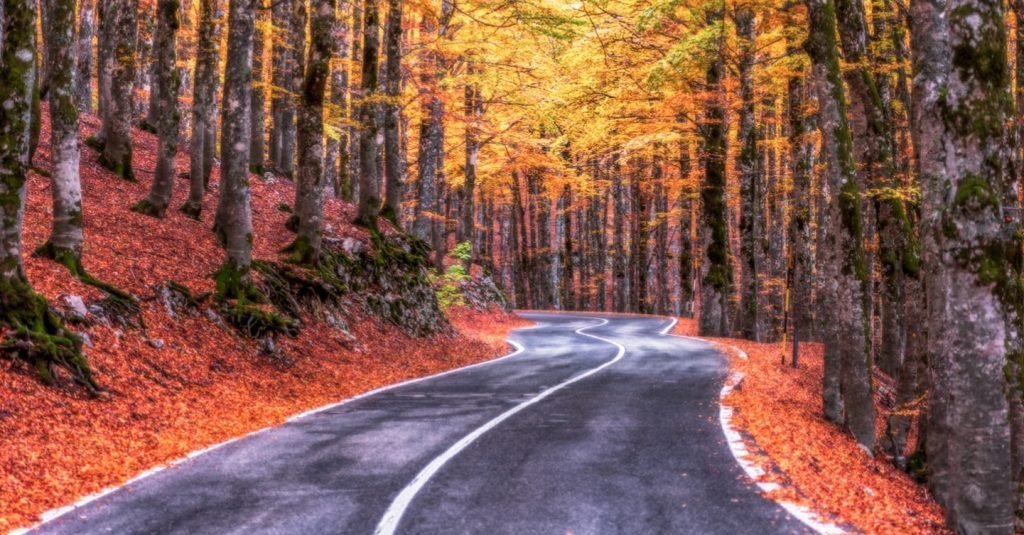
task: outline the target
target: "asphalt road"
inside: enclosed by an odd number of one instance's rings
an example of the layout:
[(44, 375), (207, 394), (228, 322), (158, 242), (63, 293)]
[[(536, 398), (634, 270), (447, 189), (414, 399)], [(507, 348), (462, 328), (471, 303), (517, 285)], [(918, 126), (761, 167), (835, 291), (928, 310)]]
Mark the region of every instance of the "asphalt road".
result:
[(660, 334), (670, 323), (665, 318), (522, 313), (539, 326), (514, 332), (512, 339), (522, 349), (510, 357), (384, 391), (318, 412), (229, 444), (142, 479), (47, 522), (32, 534), (146, 533), (429, 534), (438, 533), (502, 534), (803, 533), (806, 527), (756, 491), (730, 453), (718, 420), (718, 394), (727, 371), (725, 361), (705, 344)]

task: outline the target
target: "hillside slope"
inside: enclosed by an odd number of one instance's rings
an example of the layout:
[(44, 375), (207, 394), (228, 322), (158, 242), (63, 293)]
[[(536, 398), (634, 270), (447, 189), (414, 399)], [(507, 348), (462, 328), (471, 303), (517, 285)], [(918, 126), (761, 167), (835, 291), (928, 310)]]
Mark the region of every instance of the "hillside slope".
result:
[[(0, 359), (0, 533), (33, 522), (39, 513), (127, 479), (141, 471), (194, 450), (284, 420), (287, 416), (389, 383), (489, 358), (505, 352), (504, 333), (525, 322), (503, 312), (452, 310), (452, 329), (442, 325), (436, 334), (416, 337), (401, 326), (368, 312), (403, 296), (382, 294), (388, 289), (370, 288), (342, 295), (338, 304), (314, 303), (303, 308), (297, 335), (258, 340), (238, 333), (208, 299), (193, 306), (172, 288), (185, 288), (196, 297), (215, 289), (212, 275), (224, 258), (210, 227), (216, 204), (217, 169), (204, 205), (203, 221), (193, 221), (177, 211), (187, 196), (187, 155), (179, 154), (173, 209), (163, 221), (131, 212), (128, 208), (145, 195), (153, 176), (156, 142), (151, 134), (136, 132), (134, 148), (137, 183), (120, 180), (97, 163), (95, 150), (83, 147), (81, 168), (86, 239), (83, 263), (93, 275), (140, 298), (140, 314), (125, 323), (107, 317), (102, 310), (102, 293), (73, 279), (64, 268), (48, 260), (26, 257), (26, 270), (36, 289), (69, 314), (85, 305), (85, 319), (74, 327), (88, 337), (85, 350), (104, 393), (94, 399), (65, 377), (54, 387), (43, 386), (31, 368), (18, 360)], [(252, 177), (252, 193), (255, 259), (281, 262), (278, 251), (294, 237), (284, 226), (295, 191), (290, 182)], [(29, 181), (24, 235), (26, 252), (45, 242), (50, 226), (50, 189), (47, 177), (33, 172)], [(370, 235), (349, 223), (355, 207), (330, 199), (325, 210), (329, 241), (373, 255)], [(44, 171), (50, 168), (46, 120), (35, 164)], [(84, 116), (83, 138), (99, 128), (97, 118)], [(410, 317), (424, 312), (410, 309)]]

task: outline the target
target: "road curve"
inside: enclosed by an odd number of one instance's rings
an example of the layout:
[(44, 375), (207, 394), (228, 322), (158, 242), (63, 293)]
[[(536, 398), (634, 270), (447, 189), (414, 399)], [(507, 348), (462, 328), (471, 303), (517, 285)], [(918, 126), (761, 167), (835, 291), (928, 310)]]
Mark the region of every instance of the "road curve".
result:
[(520, 349), (510, 357), (388, 389), (320, 411), (231, 443), (134, 482), (32, 529), (31, 534), (143, 533), (417, 534), (452, 533), (490, 534), (803, 533), (809, 530), (775, 503), (762, 497), (735, 463), (718, 421), (718, 394), (727, 371), (723, 358), (705, 344), (661, 334), (670, 323), (666, 318), (522, 312), (538, 326), (513, 332), (511, 339)]

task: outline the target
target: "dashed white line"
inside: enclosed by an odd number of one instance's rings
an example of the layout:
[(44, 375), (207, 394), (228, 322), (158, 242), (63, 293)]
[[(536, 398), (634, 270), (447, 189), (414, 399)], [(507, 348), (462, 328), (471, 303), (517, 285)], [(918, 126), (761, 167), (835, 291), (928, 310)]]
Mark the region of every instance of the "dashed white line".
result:
[(446, 463), (485, 433), (524, 409), (541, 401), (553, 393), (590, 376), (618, 362), (625, 354), (625, 347), (617, 342), (595, 335), (583, 332), (583, 330), (606, 325), (609, 321), (603, 318), (596, 318), (602, 321), (597, 324), (584, 326), (574, 331), (578, 334), (596, 339), (616, 346), (619, 350), (614, 358), (596, 367), (584, 372), (545, 390), (536, 396), (515, 406), (479, 427), (458, 441), (424, 467), (402, 491), (394, 499), (382, 517), (375, 531), (375, 535), (393, 535), (398, 527), (403, 515), (417, 494)]

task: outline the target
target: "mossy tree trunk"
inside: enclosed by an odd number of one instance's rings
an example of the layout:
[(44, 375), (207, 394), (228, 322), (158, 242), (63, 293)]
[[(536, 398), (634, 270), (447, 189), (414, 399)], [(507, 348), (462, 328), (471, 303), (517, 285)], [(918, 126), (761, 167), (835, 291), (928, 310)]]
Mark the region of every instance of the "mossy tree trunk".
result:
[(401, 92), (402, 80), (401, 64), (402, 60), (402, 22), (403, 0), (388, 0), (388, 17), (384, 35), (385, 47), (387, 57), (384, 69), (384, 90), (388, 99), (384, 106), (384, 146), (385, 202), (381, 213), (395, 225), (400, 225), (401, 203), (402, 199), (404, 166), (401, 157), (400, 137), (401, 109), (399, 100)]
[(135, 180), (132, 165), (132, 143), (131, 132), (133, 113), (133, 94), (135, 81), (137, 28), (136, 22), (137, 4), (134, 0), (111, 0), (105, 8), (105, 15), (112, 19), (113, 42), (110, 47), (111, 59), (113, 67), (110, 83), (111, 98), (108, 107), (104, 110), (105, 136), (99, 161), (120, 177), (127, 180)]
[(825, 242), (818, 245), (825, 250), (825, 264), (821, 270), (823, 297), (827, 302), (825, 309), (831, 311), (825, 323), (826, 355), (823, 399), (826, 416), (834, 421), (843, 421), (861, 446), (871, 453), (875, 442), (875, 414), (872, 393), (871, 356), (865, 305), (865, 287), (868, 274), (865, 258), (861, 224), (861, 202), (850, 128), (847, 119), (846, 99), (841, 72), (837, 42), (835, 10), (832, 0), (808, 0), (809, 33), (805, 46), (813, 64), (819, 104), (819, 126), (822, 136), (821, 155), (826, 167), (824, 179), (829, 193)]
[(985, 0), (920, 0), (912, 4), (912, 41), (914, 64), (914, 119), (912, 123), (921, 176), (925, 275), (928, 308), (929, 416), (927, 452), (935, 498), (945, 506), (950, 527), (962, 533), (1011, 533), (1014, 527), (1011, 442), (1008, 404), (1006, 396), (1008, 364), (1020, 361), (1019, 326), (1022, 296), (1019, 264), (1020, 244), (1011, 225), (1004, 224), (1003, 188), (1011, 169), (1004, 131), (1012, 110), (1003, 3)]
[(757, 140), (755, 125), (755, 116), (753, 72), (755, 37), (754, 12), (748, 7), (737, 8), (734, 16), (739, 48), (738, 66), (741, 102), (739, 115), (738, 140), (740, 147), (737, 164), (740, 184), (740, 261), (742, 273), (738, 327), (744, 337), (751, 340), (762, 341), (764, 336), (764, 312), (761, 306), (760, 287), (764, 258), (760, 253), (763, 236), (760, 213), (763, 209), (763, 197), (759, 178)]
[[(36, 66), (35, 34), (36, 6), (34, 0), (4, 0), (2, 6), (4, 25), (0, 55), (0, 108), (0, 324), (14, 330), (4, 342), (2, 349), (16, 354), (33, 364), (44, 381), (54, 381), (53, 368), (58, 366), (68, 370), (74, 379), (93, 391), (98, 388), (86, 361), (81, 353), (81, 340), (67, 329), (50, 309), (44, 298), (33, 291), (26, 277), (22, 262), (22, 245), (21, 235), (28, 165), (33, 92), (35, 88)], [(73, 5), (57, 5), (55, 11), (73, 21), (74, 12)], [(70, 47), (74, 39), (65, 34), (63, 41)], [(65, 74), (70, 80), (71, 72), (69, 68)], [(69, 79), (67, 91), (73, 90)]]
[[(352, 21), (349, 33), (350, 45), (349, 77), (348, 81), (350, 93), (348, 107), (349, 117), (355, 122), (347, 129), (348, 145), (347, 149), (348, 157), (348, 174), (350, 178), (349, 200), (357, 203), (360, 195), (361, 179), (360, 148), (362, 129), (358, 123), (362, 95), (361, 82), (364, 30), (363, 20), (364, 16), (364, 0), (351, 0), (349, 3), (351, 12), (348, 18)], [(429, 18), (429, 14), (425, 14), (425, 18)]]
[[(700, 293), (699, 335), (704, 336), (725, 336), (729, 334), (729, 318), (728, 303), (733, 285), (731, 256), (728, 239), (728, 209), (726, 205), (726, 133), (724, 95), (722, 84), (724, 65), (723, 52), (720, 48), (715, 57), (709, 58), (705, 79), (708, 97), (704, 112), (704, 119), (699, 128), (704, 144), (702, 156), (705, 177), (701, 190), (701, 221), (706, 244), (703, 248), (702, 264), (704, 273), (701, 280)], [(709, 8), (705, 15), (707, 26), (720, 26), (724, 17), (724, 6), (717, 3)], [(719, 35), (719, 48), (724, 46), (724, 36)]]
[(44, 19), (45, 44), (49, 51), (48, 56), (53, 63), (50, 70), (50, 86), (47, 97), (50, 104), (51, 134), (50, 138), (53, 169), (50, 179), (53, 205), (53, 215), (51, 233), (46, 243), (39, 249), (40, 253), (68, 265), (74, 271), (79, 271), (83, 240), (82, 195), (79, 174), (80, 153), (78, 144), (79, 128), (78, 106), (74, 81), (75, 14), (75, 0), (52, 0), (43, 3), (50, 12)]
[(323, 119), (325, 96), (331, 57), (335, 0), (315, 0), (311, 5), (310, 46), (301, 96), (298, 137), (299, 151), (299, 175), (296, 191), (295, 214), (298, 218), (298, 236), (289, 249), (292, 253), (292, 260), (301, 263), (318, 263), (321, 254), (323, 227), (323, 209), (325, 188), (323, 167), (324, 151), (323, 141), (324, 127)]
[(361, 82), (361, 94), (362, 100), (359, 105), (359, 119), (362, 130), (359, 146), (360, 170), (360, 185), (358, 209), (356, 223), (371, 228), (376, 228), (376, 220), (381, 206), (380, 191), (380, 171), (379, 136), (381, 132), (379, 105), (376, 101), (378, 89), (378, 68), (380, 39), (379, 0), (364, 0), (364, 31)]
[(180, 5), (178, 0), (158, 0), (156, 25), (154, 33), (154, 88), (159, 96), (150, 104), (153, 108), (151, 125), (157, 130), (158, 142), (156, 173), (148, 196), (133, 207), (134, 211), (160, 218), (163, 217), (170, 202), (177, 173), (175, 164), (177, 155), (180, 117), (178, 99), (180, 81), (176, 67), (177, 53), (176, 37), (179, 26), (178, 14)]
[(214, 228), (226, 252), (226, 261), (218, 276), (218, 296), (224, 298), (237, 298), (244, 292), (251, 260), (253, 238), (249, 186), (249, 171), (251, 83), (251, 68), (256, 0), (229, 0), (228, 37), (223, 102), (221, 138), (222, 156), (220, 191)]
[[(815, 332), (812, 293), (814, 286), (814, 261), (812, 253), (812, 242), (811, 181), (814, 163), (814, 143), (809, 138), (812, 118), (807, 115), (805, 102), (809, 88), (805, 81), (805, 74), (799, 71), (788, 80), (788, 113), (791, 179), (789, 227), (787, 231), (791, 255), (791, 314), (795, 336), (802, 340), (810, 340)], [(788, 49), (795, 54), (796, 48), (792, 46)]]

